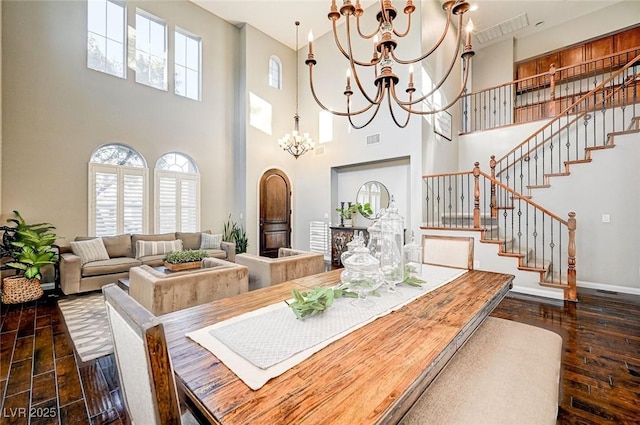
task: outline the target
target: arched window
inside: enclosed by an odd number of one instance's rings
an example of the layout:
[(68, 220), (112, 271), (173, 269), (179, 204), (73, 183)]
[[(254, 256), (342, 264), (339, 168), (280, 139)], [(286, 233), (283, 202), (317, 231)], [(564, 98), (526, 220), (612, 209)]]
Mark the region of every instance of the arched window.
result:
[(282, 64), (280, 59), (276, 56), (271, 56), (269, 60), (269, 85), (274, 88), (278, 89), (282, 89)]
[(146, 161), (135, 149), (122, 144), (109, 144), (98, 148), (91, 156), (89, 166), (89, 227), (88, 234), (92, 236), (111, 236), (120, 234), (139, 233), (144, 233), (148, 232), (147, 205), (148, 179)]
[(199, 231), (200, 223), (200, 179), (198, 170), (194, 161), (184, 154), (175, 152), (165, 154), (157, 161), (155, 169), (155, 233), (184, 232), (192, 232)]

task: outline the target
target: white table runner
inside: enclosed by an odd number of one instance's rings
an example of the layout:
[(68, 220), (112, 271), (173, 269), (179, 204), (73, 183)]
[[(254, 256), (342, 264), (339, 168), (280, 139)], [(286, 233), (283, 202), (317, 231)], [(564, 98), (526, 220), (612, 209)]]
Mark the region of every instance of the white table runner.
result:
[(367, 308), (351, 306), (351, 298), (338, 298), (332, 306), (320, 315), (299, 320), (284, 302), (277, 303), (229, 319), (186, 334), (190, 338), (209, 350), (253, 390), (259, 389), (271, 378), (278, 376), (336, 340), (373, 321), (405, 305), (464, 274), (466, 270), (426, 265), (423, 265), (423, 279), (428, 282), (421, 288), (399, 285), (395, 293), (384, 292), (384, 286), (380, 290), (381, 296), (368, 296), (375, 304)]

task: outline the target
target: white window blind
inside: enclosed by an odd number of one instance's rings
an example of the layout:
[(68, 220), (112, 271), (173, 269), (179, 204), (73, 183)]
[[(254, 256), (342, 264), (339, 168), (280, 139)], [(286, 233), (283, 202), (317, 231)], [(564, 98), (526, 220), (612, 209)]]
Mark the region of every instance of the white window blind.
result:
[(156, 169), (156, 206), (155, 210), (156, 214), (156, 232), (163, 233), (179, 231), (188, 232), (194, 232), (199, 230), (199, 207), (200, 203), (199, 196), (200, 189), (199, 174), (186, 173)]
[(146, 218), (147, 192), (147, 175), (146, 168), (89, 163), (89, 199), (89, 234), (95, 236), (108, 236), (127, 233), (146, 233), (148, 226)]

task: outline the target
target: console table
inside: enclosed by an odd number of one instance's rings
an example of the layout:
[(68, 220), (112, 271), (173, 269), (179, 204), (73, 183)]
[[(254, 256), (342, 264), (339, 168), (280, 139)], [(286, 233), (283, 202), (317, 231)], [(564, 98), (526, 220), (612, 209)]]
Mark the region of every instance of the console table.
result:
[(347, 243), (353, 240), (356, 231), (362, 231), (364, 235), (365, 245), (367, 245), (369, 240), (369, 234), (366, 227), (357, 227), (331, 226), (331, 260), (333, 265), (342, 266), (340, 259), (342, 253), (347, 251)]

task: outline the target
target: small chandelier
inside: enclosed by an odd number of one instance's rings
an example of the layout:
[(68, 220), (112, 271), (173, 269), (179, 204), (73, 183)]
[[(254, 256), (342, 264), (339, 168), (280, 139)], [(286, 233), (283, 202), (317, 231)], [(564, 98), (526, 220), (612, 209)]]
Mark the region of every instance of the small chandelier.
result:
[[(309, 67), (310, 85), (313, 97), (321, 108), (338, 116), (346, 116), (353, 128), (360, 129), (372, 122), (386, 96), (392, 120), (400, 128), (406, 127), (412, 114), (427, 115), (444, 111), (453, 105), (465, 93), (471, 60), (474, 55), (471, 45), (471, 37), (472, 25), (469, 21), (464, 49), (460, 57), (463, 62), (464, 76), (460, 91), (450, 103), (438, 109), (424, 110), (419, 105), (436, 92), (448, 78), (456, 62), (460, 50), (463, 14), (471, 8), (468, 2), (459, 0), (445, 1), (442, 6), (447, 12), (447, 20), (441, 36), (432, 48), (417, 58), (406, 60), (396, 57), (395, 50), (398, 42), (393, 36), (400, 38), (407, 36), (411, 29), (411, 17), (416, 8), (411, 0), (407, 0), (403, 11), (408, 17), (407, 29), (403, 32), (398, 32), (394, 27), (394, 20), (398, 13), (391, 0), (380, 0), (380, 8), (376, 15), (378, 23), (376, 30), (370, 34), (365, 34), (361, 31), (360, 18), (365, 14), (359, 0), (353, 6), (351, 0), (344, 0), (342, 7), (338, 10), (336, 0), (332, 0), (331, 8), (328, 17), (332, 24), (335, 42), (340, 52), (349, 62), (344, 93), (346, 97), (346, 111), (338, 111), (325, 107), (318, 98), (313, 83), (313, 66), (317, 64), (313, 52), (313, 35), (309, 32), (309, 51), (305, 62)], [(452, 20), (452, 15), (457, 15), (457, 29), (456, 50), (444, 76), (429, 93), (414, 99), (413, 64), (421, 62), (437, 50), (444, 40)], [(352, 50), (352, 17), (355, 17), (355, 22), (359, 36), (364, 39), (373, 39), (373, 58), (367, 61), (356, 59), (355, 54)], [(398, 97), (395, 89), (401, 79), (391, 70), (394, 64), (409, 65), (409, 80), (405, 91), (408, 95), (404, 100)], [(374, 74), (375, 95), (371, 96), (364, 88), (358, 74), (359, 70), (373, 66)], [(351, 76), (367, 104), (361, 109), (355, 110), (351, 109), (353, 91), (351, 85)], [(341, 15), (346, 17), (346, 49), (338, 39), (337, 25)], [(369, 112), (371, 116), (361, 125), (355, 125), (351, 117)], [(399, 109), (407, 114), (405, 121), (399, 121), (393, 109)]]
[(294, 118), (294, 130), (290, 133), (288, 133), (278, 140), (280, 147), (295, 157), (296, 159), (308, 151), (314, 149), (314, 143), (308, 133), (300, 134), (299, 127), (298, 100), (298, 87), (299, 83), (298, 70), (298, 32), (300, 21), (295, 21), (296, 29), (296, 106)]

